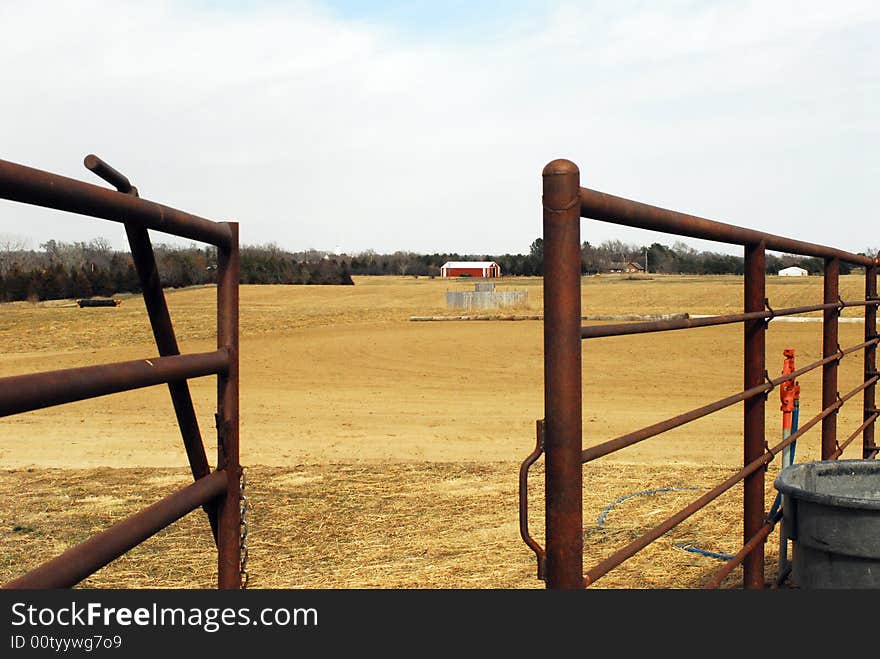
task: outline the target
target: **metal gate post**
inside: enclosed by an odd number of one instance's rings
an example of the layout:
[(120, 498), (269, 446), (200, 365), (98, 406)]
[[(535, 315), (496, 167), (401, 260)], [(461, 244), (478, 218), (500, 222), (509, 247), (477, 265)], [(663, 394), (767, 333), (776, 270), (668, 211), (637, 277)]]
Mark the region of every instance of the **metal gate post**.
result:
[(579, 171), (575, 164), (566, 160), (554, 160), (543, 169), (544, 354), (546, 490), (546, 547), (547, 587), (555, 589), (583, 588), (582, 446), (581, 282)]
[[(838, 321), (840, 310), (833, 308), (824, 310), (823, 317), (823, 358), (832, 356), (840, 351), (838, 339)], [(839, 258), (826, 258), (824, 266), (823, 295), (823, 303), (828, 304), (839, 302)], [(836, 402), (838, 395), (838, 368), (839, 360), (833, 360), (823, 366), (822, 377), (822, 406), (825, 410)], [(823, 419), (821, 431), (821, 460), (829, 460), (836, 449), (837, 417), (836, 410)]]
[[(877, 306), (868, 304), (865, 308), (865, 323), (864, 332), (865, 342), (877, 337)], [(877, 264), (865, 267), (865, 300), (877, 300)], [(874, 456), (876, 451), (875, 436), (876, 421), (867, 426), (863, 432), (863, 458), (870, 458)], [(866, 347), (864, 354), (864, 380), (868, 381), (877, 372), (876, 357), (876, 344)], [(865, 388), (863, 401), (865, 422), (876, 413), (875, 384)]]
[[(766, 375), (765, 352), (766, 322), (759, 319), (744, 322), (744, 388), (749, 389), (761, 385)], [(745, 245), (744, 296), (744, 310), (747, 313), (765, 309), (765, 242)], [(743, 492), (743, 531), (744, 543), (748, 543), (763, 526), (765, 514), (765, 500), (764, 469), (759, 469), (744, 479)], [(765, 397), (759, 395), (746, 400), (744, 404), (744, 465), (748, 465), (762, 456), (765, 450)], [(760, 589), (764, 588), (764, 543), (762, 542), (743, 561), (743, 588)]]
[(240, 558), (240, 483), (241, 469), (239, 459), (239, 357), (238, 352), (239, 310), (239, 262), (238, 223), (229, 223), (231, 238), (229, 247), (218, 247), (218, 283), (217, 287), (218, 305), (218, 348), (229, 350), (229, 368), (227, 374), (218, 376), (218, 409), (217, 420), (218, 442), (218, 469), (224, 469), (227, 475), (227, 489), (220, 505), (218, 541), (218, 586), (222, 589), (239, 589), (241, 585)]

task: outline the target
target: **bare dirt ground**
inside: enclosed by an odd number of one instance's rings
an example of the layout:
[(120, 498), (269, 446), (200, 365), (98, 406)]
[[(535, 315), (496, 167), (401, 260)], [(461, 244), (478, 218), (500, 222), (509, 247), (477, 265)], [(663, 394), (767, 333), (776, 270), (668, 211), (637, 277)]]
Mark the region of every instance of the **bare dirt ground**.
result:
[[(534, 446), (534, 423), (543, 410), (542, 325), (540, 321), (413, 323), (410, 315), (446, 315), (444, 291), (473, 288), (470, 282), (391, 277), (357, 278), (354, 287), (259, 286), (241, 288), (242, 462), (249, 468), (252, 497), (252, 586), (274, 588), (303, 587), (536, 587), (533, 557), (518, 538), (516, 488), (518, 463)], [(0, 517), (1, 579), (11, 578), (187, 482), (185, 460), (165, 387), (151, 388), (0, 419), (0, 492), (15, 502)], [(585, 445), (591, 445), (741, 390), (742, 329), (737, 326), (595, 340), (584, 344)], [(604, 507), (627, 493), (661, 487), (712, 487), (742, 463), (741, 405), (585, 466), (585, 538), (591, 565), (700, 494), (693, 490), (630, 499), (613, 508), (603, 529), (593, 523)], [(146, 315), (139, 297), (130, 297), (118, 308), (79, 309), (70, 302), (0, 304), (0, 376), (155, 356)], [(675, 543), (691, 543), (718, 552), (738, 549), (741, 488), (736, 489), (598, 582), (597, 587), (696, 587), (721, 565), (717, 560), (680, 550)], [(639, 281), (617, 276), (584, 279), (583, 313), (726, 313), (741, 309), (743, 281), (737, 277), (657, 277)], [(92, 587), (138, 586), (210, 587), (214, 566), (204, 520), (197, 512), (83, 584)], [(214, 345), (215, 289), (209, 287), (167, 292), (169, 304), (183, 351), (211, 350)], [(795, 347), (801, 366), (820, 357), (821, 324), (772, 322), (768, 336), (768, 369), (773, 376), (781, 369), (783, 347)], [(775, 308), (821, 302), (821, 278), (787, 280), (768, 277), (768, 297)], [(214, 449), (214, 379), (190, 382), (210, 460)], [(501, 287), (528, 290), (529, 302), (514, 312), (539, 314), (542, 304), (540, 279), (502, 279)], [(820, 373), (802, 377), (802, 422), (820, 410)], [(842, 360), (839, 389), (844, 393), (861, 382), (861, 354)], [(841, 440), (862, 421), (859, 396), (840, 413)], [(842, 347), (863, 341), (862, 323), (841, 323)], [(818, 458), (818, 433), (810, 433), (798, 446), (799, 460)], [(862, 277), (842, 277), (841, 297), (861, 299)], [(540, 470), (534, 476), (532, 524), (540, 535)], [(767, 438), (780, 436), (776, 398), (768, 402)], [(768, 542), (768, 575), (774, 569), (775, 533)], [(767, 473), (768, 503), (778, 464)], [(858, 457), (858, 440), (843, 457)]]

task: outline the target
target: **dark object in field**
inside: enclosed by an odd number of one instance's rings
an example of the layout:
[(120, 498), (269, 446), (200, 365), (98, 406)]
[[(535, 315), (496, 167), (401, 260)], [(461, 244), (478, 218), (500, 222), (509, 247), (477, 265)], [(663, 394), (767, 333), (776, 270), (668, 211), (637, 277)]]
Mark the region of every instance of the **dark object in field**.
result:
[(121, 305), (122, 300), (118, 299), (79, 299), (77, 302), (80, 308), (89, 307), (115, 307)]

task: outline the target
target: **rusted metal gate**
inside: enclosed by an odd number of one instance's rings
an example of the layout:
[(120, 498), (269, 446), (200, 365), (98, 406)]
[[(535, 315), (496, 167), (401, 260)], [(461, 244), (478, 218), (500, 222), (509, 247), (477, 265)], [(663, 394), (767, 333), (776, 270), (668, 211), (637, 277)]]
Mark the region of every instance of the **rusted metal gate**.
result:
[[(195, 482), (72, 548), (25, 575), (5, 584), (6, 588), (69, 588), (200, 506), (207, 515), (218, 551), (218, 587), (225, 590), (242, 587), (239, 434), (239, 363), (238, 352), (239, 262), (238, 223), (215, 222), (140, 198), (127, 178), (92, 154), (84, 159), (86, 167), (115, 187), (116, 191), (9, 162), (0, 160), (0, 198), (123, 223), (141, 286), (159, 357), (2, 378), (0, 382), (0, 417), (110, 394), (167, 383), (193, 477)], [(217, 306), (217, 351), (181, 355), (158, 274), (148, 229), (208, 243), (218, 248)], [(187, 380), (212, 375), (219, 377), (216, 420), (218, 439), (217, 470), (210, 471)]]
[[(522, 537), (538, 558), (538, 575), (551, 588), (582, 588), (589, 585), (742, 481), (743, 485), (743, 546), (705, 586), (717, 587), (736, 566), (743, 564), (745, 588), (758, 589), (764, 587), (764, 543), (781, 515), (768, 518), (765, 509), (765, 467), (782, 450), (821, 422), (821, 459), (835, 459), (861, 434), (863, 458), (876, 458), (874, 427), (879, 413), (875, 402), (876, 368), (878, 259), (667, 210), (580, 187), (579, 170), (571, 161), (555, 160), (543, 170), (545, 418), (538, 422), (538, 445), (520, 469), (520, 524)], [(581, 328), (580, 217), (745, 247), (744, 313), (704, 318), (613, 324)], [(581, 341), (595, 338), (731, 324), (744, 323), (744, 390), (691, 411), (585, 449), (582, 445), (582, 380)], [(730, 406), (743, 401), (744, 467), (661, 523), (585, 572), (583, 564), (582, 465)], [(780, 378), (770, 379), (765, 366), (765, 330), (771, 318), (823, 310), (823, 358)], [(765, 253), (767, 249), (824, 259), (824, 297), (822, 304), (774, 310), (765, 296)], [(765, 441), (765, 400), (775, 386), (822, 367), (822, 411), (772, 448)], [(528, 534), (527, 471), (543, 452), (545, 456), (546, 551)], [(841, 349), (838, 340), (838, 317), (845, 307), (865, 307), (864, 343)], [(843, 301), (838, 293), (840, 261), (865, 267), (865, 300)], [(847, 393), (839, 394), (837, 382), (838, 363), (844, 356), (864, 350), (864, 382)], [(836, 416), (841, 406), (862, 392), (863, 423), (839, 443)]]

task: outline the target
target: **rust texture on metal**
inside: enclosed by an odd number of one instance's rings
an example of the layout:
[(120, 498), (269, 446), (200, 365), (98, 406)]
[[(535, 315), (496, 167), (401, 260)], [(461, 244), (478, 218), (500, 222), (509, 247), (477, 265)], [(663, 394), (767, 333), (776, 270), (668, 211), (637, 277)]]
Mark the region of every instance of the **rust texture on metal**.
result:
[(840, 354), (844, 356), (872, 345), (876, 345), (880, 340), (876, 337), (871, 340), (848, 348), (827, 358), (818, 360), (789, 374), (765, 381), (760, 385), (738, 393), (651, 425), (588, 448), (582, 451), (582, 462), (588, 462), (645, 440), (753, 397), (768, 393), (782, 382), (796, 378), (839, 358)]
[(667, 319), (655, 321), (613, 323), (582, 327), (581, 332), (582, 339), (586, 339), (677, 330), (724, 325), (759, 319), (764, 320), (796, 314), (859, 306), (874, 307), (878, 305), (878, 301), (858, 301), (841, 303), (813, 305), (774, 310), (735, 314), (729, 314), (700, 318)]
[(119, 192), (135, 196), (139, 196), (137, 189), (131, 184), (129, 179), (124, 175), (94, 154), (89, 154), (84, 159), (84, 166), (101, 178), (115, 187)]
[(742, 548), (731, 558), (727, 561), (721, 569), (704, 585), (704, 589), (714, 589), (719, 587), (721, 583), (736, 567), (740, 565), (753, 550), (764, 543), (779, 521), (782, 517), (782, 512), (780, 508), (771, 519), (766, 520), (758, 532), (744, 544)]
[(536, 555), (537, 567), (537, 579), (545, 581), (546, 556), (545, 551), (529, 532), (528, 517), (528, 475), (530, 467), (534, 464), (543, 453), (544, 447), (544, 435), (543, 420), (537, 420), (536, 425), (536, 447), (521, 464), (519, 474), (519, 527), (521, 537), (525, 543)]
[[(839, 352), (838, 331), (838, 320), (840, 313), (832, 308), (824, 311), (823, 322), (823, 357), (828, 357)], [(839, 300), (839, 258), (826, 258), (824, 265), (823, 292), (823, 301), (827, 304)], [(826, 408), (838, 397), (838, 360), (833, 360), (823, 366), (822, 379), (822, 407)], [(830, 415), (823, 421), (821, 437), (821, 460), (828, 460), (835, 449), (837, 441), (837, 415)]]
[(784, 448), (799, 438), (823, 419), (838, 409), (844, 403), (838, 400), (829, 408), (824, 410), (774, 447), (763, 452), (760, 457), (734, 474), (717, 486), (704, 494), (687, 506), (613, 554), (588, 571), (585, 577), (587, 585), (591, 584), (662, 536), (683, 521), (703, 508), (715, 499), (757, 471), (762, 470)]
[(218, 449), (218, 469), (223, 469), (228, 476), (226, 495), (220, 500), (218, 538), (218, 588), (223, 589), (237, 589), (241, 588), (240, 541), (241, 524), (240, 491), (241, 469), (239, 451), (239, 277), (238, 223), (228, 223), (231, 238), (229, 247), (218, 249), (217, 322), (217, 349), (227, 351), (229, 355), (229, 366), (227, 372), (218, 377), (218, 402), (217, 425)]
[[(878, 266), (876, 263), (865, 268), (865, 299), (876, 299), (878, 298), (877, 284)], [(875, 423), (868, 423), (863, 431), (863, 459), (873, 458), (877, 452), (875, 440)], [(866, 307), (865, 316), (864, 336), (866, 341), (877, 338), (877, 307)], [(863, 403), (863, 417), (865, 421), (872, 417), (876, 420), (876, 387), (872, 386), (865, 389)], [(876, 355), (877, 351), (876, 344), (867, 347), (864, 353), (864, 379), (868, 380), (877, 370)]]
[(122, 223), (129, 222), (140, 226), (228, 248), (231, 238), (227, 224), (214, 222), (179, 210), (127, 194), (7, 161), (0, 159), (0, 198), (89, 216)]
[[(766, 263), (765, 242), (747, 244), (744, 249), (745, 258), (744, 279), (744, 313), (759, 311), (765, 308), (765, 267)], [(766, 323), (760, 320), (751, 320), (744, 323), (744, 389), (758, 386), (765, 381), (766, 368), (765, 357), (765, 345)], [(745, 400), (743, 417), (744, 465), (750, 465), (761, 457), (765, 449), (765, 397), (753, 397)], [(758, 532), (764, 520), (764, 470), (755, 470), (746, 477), (743, 486), (743, 534), (745, 543)], [(747, 556), (743, 562), (744, 576), (744, 587), (748, 589), (761, 589), (764, 583), (764, 552), (762, 545)]]
[[(0, 416), (8, 415), (167, 382), (195, 483), (68, 551), (34, 571), (6, 585), (11, 588), (70, 587), (200, 505), (207, 511), (218, 547), (219, 587), (240, 589), (241, 513), (239, 507), (241, 468), (239, 460), (238, 224), (218, 223), (139, 198), (137, 190), (125, 176), (95, 155), (88, 155), (83, 164), (114, 187), (114, 191), (28, 167), (0, 160), (0, 198), (121, 222), (125, 227), (160, 357), (11, 377), (0, 379)], [(148, 228), (216, 245), (219, 252), (218, 313), (218, 351), (181, 355), (160, 282)], [(218, 470), (211, 474), (186, 379), (218, 374)], [(214, 502), (220, 498), (223, 502), (219, 524)]]
[[(161, 356), (179, 355), (180, 351), (169, 312), (148, 230), (143, 227), (128, 222), (124, 225), (133, 261), (140, 283), (144, 302), (150, 322), (155, 342)], [(194, 480), (204, 477), (210, 470), (197, 418), (187, 380), (168, 382), (169, 392)], [(123, 193), (138, 197), (138, 191), (123, 174), (95, 155), (90, 153), (83, 161), (87, 168)], [(217, 535), (217, 515), (215, 502), (210, 502), (205, 509), (216, 542)]]
[(144, 359), (7, 377), (0, 379), (0, 417), (106, 395), (165, 383), (172, 381), (225, 373), (230, 366), (231, 356), (225, 349), (213, 352)]
[(582, 448), (582, 369), (580, 327), (581, 308), (580, 263), (579, 169), (569, 161), (556, 159), (543, 169), (544, 348), (544, 387), (546, 523), (546, 583), (549, 588), (570, 589), (583, 587), (582, 469), (580, 456)]
[(880, 380), (880, 376), (876, 375), (867, 380), (837, 399), (840, 404), (837, 409), (843, 404), (859, 393), (875, 385)]
[(580, 193), (581, 215), (586, 218), (695, 238), (740, 245), (764, 243), (765, 249), (820, 258), (835, 258), (861, 266), (868, 266), (874, 263), (872, 258), (829, 247), (792, 239), (702, 218), (653, 206), (581, 187)]
[(691, 422), (725, 408), (768, 392), (772, 387), (768, 382), (757, 386), (662, 421), (585, 449), (581, 452), (581, 459), (583, 463), (591, 461)]
[[(829, 458), (830, 460), (838, 459), (855, 438), (864, 432), (867, 428), (872, 427), (874, 423), (880, 415), (877, 413), (871, 413), (857, 429), (842, 442), (840, 442), (838, 447), (833, 452)], [(863, 458), (868, 458), (871, 456), (863, 455)], [(864, 390), (867, 391), (868, 387)]]
[(73, 586), (167, 526), (209, 501), (218, 497), (225, 491), (227, 479), (224, 472), (214, 472), (143, 510), (119, 522), (108, 529), (69, 549), (62, 554), (30, 572), (4, 585), (6, 589), (22, 589), (68, 588)]
[[(546, 516), (548, 531), (563, 510), (556, 499), (564, 492), (573, 494), (582, 488), (581, 474), (571, 474), (567, 483), (555, 481), (550, 474), (556, 444), (551, 417), (564, 415), (573, 422), (575, 407), (580, 412), (580, 380), (571, 372), (582, 356), (568, 345), (570, 328), (561, 317), (548, 314), (547, 308), (575, 317), (580, 314), (579, 284), (559, 284), (580, 271), (580, 263), (567, 251), (559, 253), (561, 227), (569, 227), (571, 207), (577, 205), (579, 216), (617, 224), (739, 245), (745, 248), (744, 312), (736, 314), (580, 327), (580, 339), (587, 339), (744, 323), (744, 391), (580, 451), (581, 463), (599, 458), (743, 401), (744, 469), (586, 573), (583, 581), (588, 585), (742, 480), (743, 484), (743, 547), (726, 569), (743, 564), (745, 588), (762, 588), (764, 542), (772, 526), (764, 516), (764, 473), (762, 469), (776, 454), (821, 421), (823, 458), (839, 452), (862, 433), (865, 457), (873, 457), (880, 451), (874, 443), (874, 424), (879, 416), (875, 402), (877, 333), (876, 328), (877, 298), (876, 276), (880, 259), (701, 218), (578, 187), (574, 200), (570, 188), (579, 175), (576, 166), (568, 161), (554, 161), (544, 170), (545, 414), (547, 422), (547, 458)], [(823, 311), (823, 358), (780, 378), (771, 379), (765, 370), (766, 327), (776, 317)], [(773, 449), (767, 449), (764, 426), (767, 394), (780, 384), (820, 367), (823, 371), (823, 411)], [(773, 310), (765, 296), (766, 250), (823, 258), (826, 266), (823, 303)], [(865, 307), (865, 342), (843, 350), (838, 344), (837, 319), (844, 307)], [(836, 412), (846, 401), (864, 390), (864, 423), (841, 445), (836, 444)], [(841, 261), (866, 267), (866, 300), (845, 302), (839, 297), (837, 278)], [(865, 348), (865, 381), (842, 397), (837, 391), (837, 365), (844, 356)], [(554, 201), (548, 202), (548, 176), (556, 184)], [(553, 564), (553, 543), (547, 539), (548, 566)], [(563, 587), (554, 580), (551, 567), (548, 588)], [(573, 229), (569, 250), (580, 236)], [(577, 587), (577, 581), (571, 578), (564, 587)], [(531, 548), (530, 536), (523, 532), (523, 538)], [(536, 458), (533, 451), (523, 466)], [(561, 303), (566, 291), (573, 297)]]
[[(741, 564), (748, 555), (764, 541), (781, 517), (783, 511), (779, 510), (774, 517), (766, 520), (760, 530), (747, 541), (744, 545), (706, 585), (705, 588), (717, 588), (725, 577), (737, 566)], [(817, 423), (831, 415), (837, 413), (844, 403), (862, 391), (873, 385), (880, 378), (875, 376), (847, 393), (803, 427), (794, 437), (790, 437), (772, 449), (769, 449), (768, 454), (774, 457), (786, 447)], [(875, 421), (878, 415), (874, 415), (873, 419), (867, 420), (843, 443), (838, 448), (829, 459), (837, 459), (853, 439), (861, 433), (865, 426)]]

